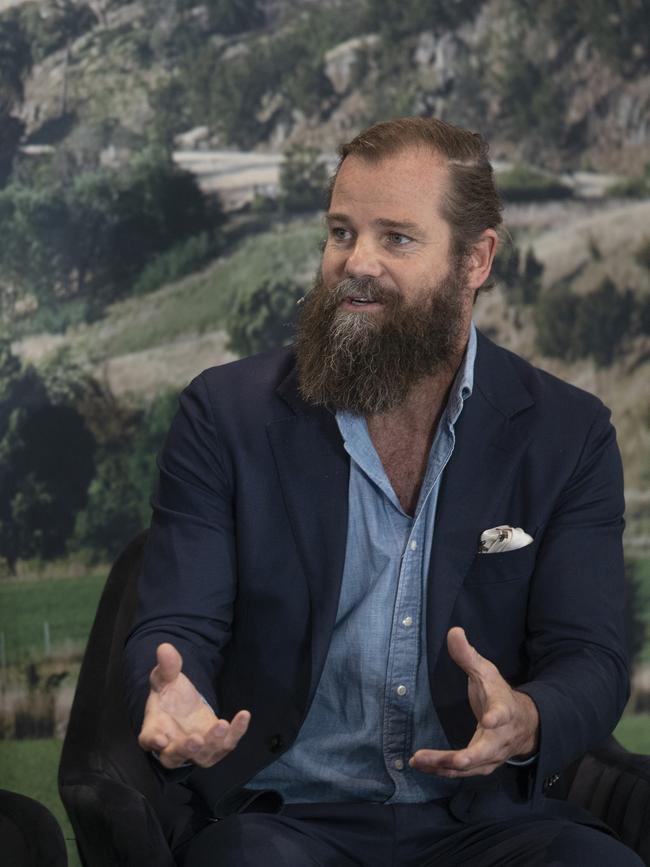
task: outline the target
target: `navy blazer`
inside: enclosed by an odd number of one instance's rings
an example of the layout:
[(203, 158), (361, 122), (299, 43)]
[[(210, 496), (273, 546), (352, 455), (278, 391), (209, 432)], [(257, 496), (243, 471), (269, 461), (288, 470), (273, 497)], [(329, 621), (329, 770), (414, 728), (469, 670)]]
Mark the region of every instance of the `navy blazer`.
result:
[[(477, 725), (467, 699), (467, 677), (448, 656), (444, 637), (451, 626), (463, 626), (471, 643), (497, 666), (508, 682), (532, 696), (541, 714), (539, 759), (527, 769), (504, 766), (489, 776), (466, 779), (451, 804), (456, 816), (470, 820), (550, 808), (543, 794), (549, 779), (612, 731), (628, 697), (628, 680), (623, 637), (622, 470), (609, 413), (598, 399), (539, 370), (479, 334), (474, 389), (457, 424), (455, 450), (442, 478), (427, 586), (427, 648), (432, 698), (452, 748), (465, 746)], [(346, 545), (349, 461), (333, 414), (305, 402), (299, 394), (292, 350), (287, 348), (204, 371), (185, 391), (159, 461), (160, 475), (139, 591), (140, 607), (125, 653), (126, 691), (136, 727), (140, 725), (157, 644), (171, 641), (183, 655), (185, 672), (209, 702), (228, 718), (242, 707), (253, 712), (249, 731), (236, 750), (212, 769), (194, 769), (186, 783), (200, 793), (214, 815), (224, 815), (241, 802), (244, 783), (291, 745), (304, 719), (319, 680), (335, 620)], [(481, 532), (500, 523), (524, 528), (535, 540), (524, 549), (496, 554), (477, 554)], [(553, 810), (570, 810), (566, 803), (553, 801)]]

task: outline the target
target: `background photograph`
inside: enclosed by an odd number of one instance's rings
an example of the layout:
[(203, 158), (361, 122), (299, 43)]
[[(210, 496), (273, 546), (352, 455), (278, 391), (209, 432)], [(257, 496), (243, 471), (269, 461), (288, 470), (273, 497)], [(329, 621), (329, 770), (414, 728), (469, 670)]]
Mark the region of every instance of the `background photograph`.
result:
[(0, 787), (38, 798), (52, 810), (63, 826), (72, 865), (80, 863), (56, 788), (56, 768), (84, 648), (110, 564), (149, 521), (156, 457), (182, 390), (202, 369), (290, 342), (297, 302), (312, 285), (324, 236), (323, 205), (338, 146), (372, 123), (402, 115), (436, 116), (486, 136), (505, 205), (505, 233), (495, 265), (496, 287), (478, 298), (474, 319), (485, 334), (543, 368), (597, 395), (611, 408), (625, 467), (628, 647), (633, 667), (633, 694), (616, 735), (629, 749), (650, 754), (650, 5), (649, 0), (358, 0), (132, 0), (0, 0)]

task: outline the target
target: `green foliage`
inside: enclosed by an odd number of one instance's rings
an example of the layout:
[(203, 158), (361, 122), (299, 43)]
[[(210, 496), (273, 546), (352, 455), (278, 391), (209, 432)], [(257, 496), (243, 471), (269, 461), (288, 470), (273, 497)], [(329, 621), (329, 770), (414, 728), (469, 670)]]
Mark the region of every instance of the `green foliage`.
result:
[(14, 104), (20, 102), (23, 97), (23, 86), (24, 78), (31, 68), (33, 60), (29, 38), (14, 9), (0, 16), (0, 114), (6, 114)]
[(518, 165), (507, 171), (500, 174), (497, 179), (499, 191), (504, 200), (510, 202), (535, 201), (543, 201), (570, 198), (573, 194), (573, 190), (568, 186), (552, 176), (525, 165)]
[(94, 439), (80, 413), (71, 406), (53, 402), (42, 379), (30, 368), (23, 369), (12, 355), (8, 343), (3, 343), (0, 350), (0, 475), (3, 493), (0, 503), (0, 554), (6, 561), (10, 570), (14, 569), (17, 559), (34, 556), (49, 558), (62, 554), (73, 527), (76, 513), (85, 502), (87, 487), (94, 470)]
[(626, 561), (625, 568), (626, 578), (625, 616), (626, 648), (631, 669), (639, 660), (645, 645), (646, 637), (646, 623), (642, 615), (650, 601), (643, 599), (641, 582), (639, 577), (638, 563), (634, 561)]
[(635, 252), (635, 260), (643, 267), (650, 270), (650, 238), (647, 238)]
[(328, 177), (326, 166), (322, 161), (316, 148), (312, 148), (299, 145), (292, 145), (285, 153), (285, 160), (281, 167), (279, 180), (280, 196), (280, 202), (283, 209), (288, 212), (321, 210), (325, 204), (325, 193)]
[(63, 48), (70, 42), (94, 27), (99, 22), (90, 5), (76, 3), (71, 0), (52, 0), (47, 3), (28, 3), (19, 10), (21, 22), (28, 36), (35, 62), (39, 62), (52, 53)]
[(203, 232), (180, 243), (158, 256), (146, 266), (137, 279), (133, 286), (133, 295), (139, 295), (146, 294), (202, 268), (219, 255), (223, 246), (223, 241), (219, 236), (209, 232)]
[(631, 290), (619, 291), (611, 279), (605, 278), (597, 289), (584, 296), (574, 295), (566, 284), (559, 284), (541, 296), (535, 311), (538, 347), (541, 352), (552, 357), (562, 358), (568, 361), (591, 356), (599, 367), (611, 364), (624, 338), (632, 333), (635, 309), (634, 295)]
[(230, 337), (230, 349), (242, 357), (281, 346), (290, 342), (293, 336), (292, 325), (295, 320), (297, 303), (305, 291), (292, 281), (280, 282), (267, 279), (252, 292), (242, 292), (235, 301), (227, 321), (227, 330)]
[(127, 293), (142, 270), (155, 256), (188, 236), (197, 234), (220, 223), (219, 213), (209, 210), (193, 176), (178, 169), (162, 152), (145, 151), (132, 161), (128, 169), (119, 172), (105, 169), (81, 174), (69, 184), (57, 183), (37, 188), (13, 185), (0, 192), (0, 234), (3, 238), (0, 254), (0, 282), (20, 289), (22, 293), (34, 293), (45, 307), (54, 307), (64, 298), (84, 298), (89, 319), (98, 314), (104, 306)]
[(208, 0), (205, 4), (208, 14), (209, 27), (219, 33), (229, 35), (238, 34), (262, 26), (265, 22), (265, 16), (263, 4), (257, 0)]
[(86, 552), (93, 561), (114, 559), (125, 545), (150, 522), (150, 502), (155, 476), (155, 457), (161, 446), (176, 408), (178, 396), (173, 391), (159, 396), (147, 407), (134, 414), (108, 436), (100, 445), (97, 463), (97, 471), (89, 487), (87, 506), (78, 515), (72, 547)]
[(642, 174), (630, 177), (615, 184), (609, 188), (608, 194), (612, 196), (619, 196), (627, 198), (642, 199), (650, 197), (650, 161), (645, 166)]
[(465, 22), (473, 19), (483, 3), (470, 0), (420, 0), (403, 0), (399, 3), (387, 3), (382, 0), (366, 0), (367, 16), (367, 25), (369, 29), (379, 29), (389, 38), (401, 37), (419, 33), (426, 30), (438, 32), (456, 28)]
[(542, 263), (535, 257), (532, 247), (527, 249), (522, 268), (520, 249), (512, 243), (499, 249), (493, 265), (492, 274), (501, 285), (510, 304), (522, 305), (531, 305), (536, 303), (541, 289), (541, 281), (544, 268)]

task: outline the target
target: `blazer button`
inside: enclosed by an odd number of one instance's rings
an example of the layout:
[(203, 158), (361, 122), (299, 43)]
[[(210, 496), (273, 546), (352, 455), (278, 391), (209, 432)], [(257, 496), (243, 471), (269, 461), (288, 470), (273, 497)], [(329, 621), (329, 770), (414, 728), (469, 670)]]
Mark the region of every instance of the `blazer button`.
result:
[(277, 733), (271, 736), (268, 740), (268, 745), (270, 752), (276, 754), (282, 751), (284, 747), (284, 741), (281, 734)]
[(544, 782), (544, 790), (548, 790), (558, 782), (560, 778), (560, 774), (553, 774), (547, 778)]

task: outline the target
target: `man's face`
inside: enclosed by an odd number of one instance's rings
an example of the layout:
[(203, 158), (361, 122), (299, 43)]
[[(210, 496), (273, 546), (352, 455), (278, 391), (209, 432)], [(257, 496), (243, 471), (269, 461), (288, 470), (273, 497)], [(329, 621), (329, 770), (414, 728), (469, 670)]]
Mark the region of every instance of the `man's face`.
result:
[(451, 260), (449, 225), (438, 215), (437, 204), (446, 179), (446, 169), (428, 152), (410, 151), (375, 165), (348, 156), (339, 172), (327, 217), (328, 233), (321, 272), (299, 316), (296, 346), (299, 378), (303, 395), (312, 402), (365, 415), (384, 412), (401, 405), (414, 384), (446, 367), (453, 371), (466, 340), (471, 314), (473, 293), (468, 289), (462, 264)]
[[(451, 230), (440, 214), (441, 198), (448, 182), (448, 169), (443, 158), (423, 147), (409, 149), (373, 164), (352, 155), (344, 160), (337, 177), (327, 217), (328, 234), (322, 262), (322, 279), (326, 287), (333, 288), (347, 278), (372, 278), (372, 283), (404, 303), (423, 302), (433, 289), (451, 270)], [(383, 305), (379, 299), (369, 303), (358, 296), (341, 299), (339, 314), (381, 316)], [(461, 314), (467, 327), (471, 318), (473, 291), (465, 292)]]

